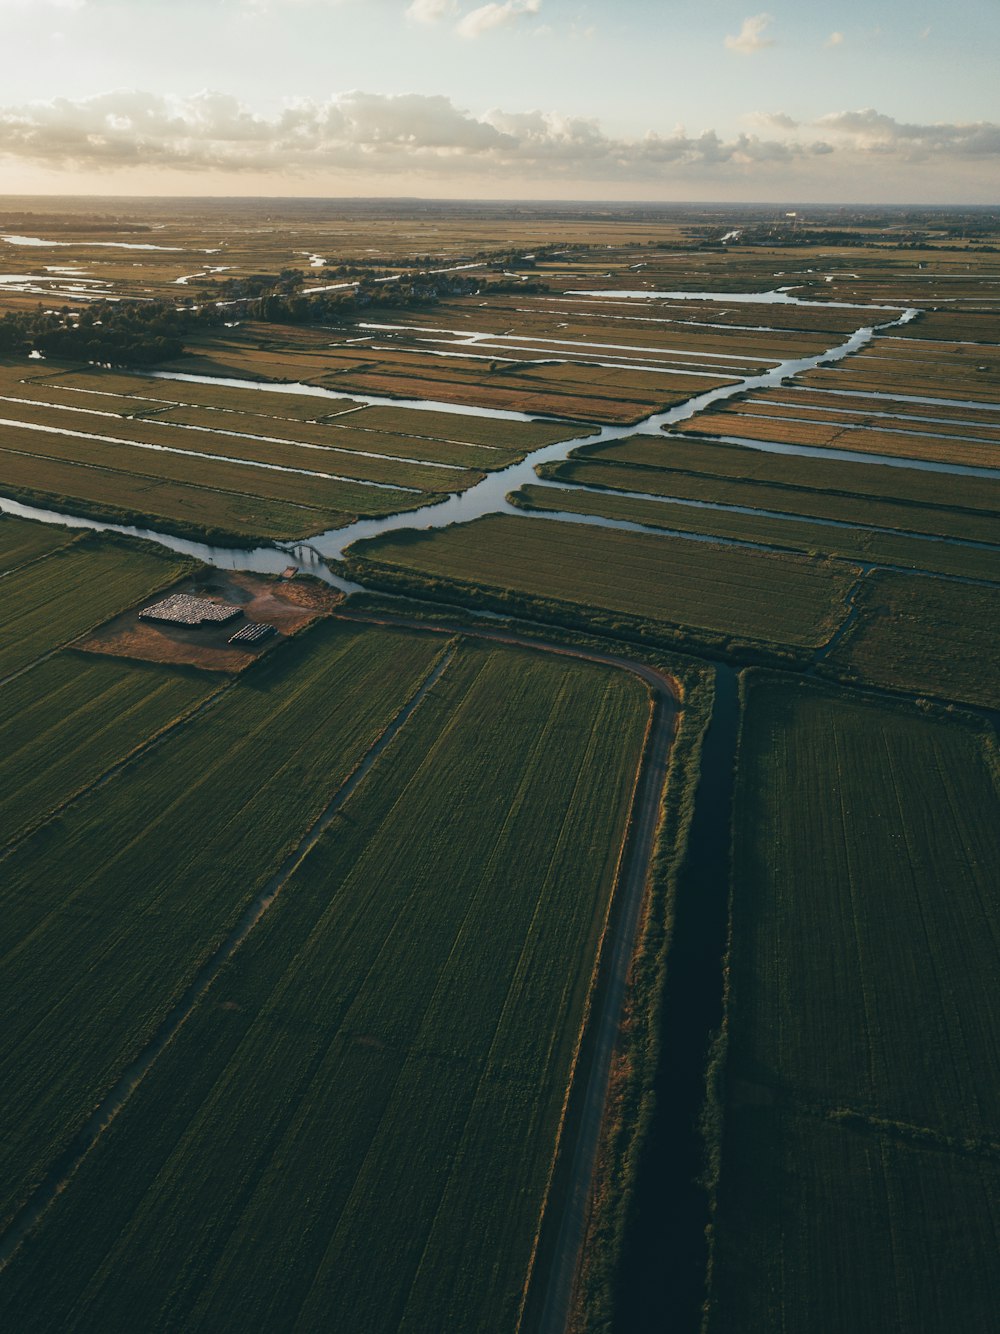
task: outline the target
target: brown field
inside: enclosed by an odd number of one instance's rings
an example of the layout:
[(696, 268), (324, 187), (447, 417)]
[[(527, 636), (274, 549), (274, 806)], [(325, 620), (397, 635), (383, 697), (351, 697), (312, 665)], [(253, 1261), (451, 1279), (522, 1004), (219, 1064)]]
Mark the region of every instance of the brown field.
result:
[(891, 413), (894, 419), (931, 418), (936, 421), (935, 430), (947, 429), (942, 423), (968, 423), (981, 426), (988, 426), (1000, 434), (1000, 410), (986, 404), (969, 407), (944, 401), (928, 404), (895, 398), (890, 402), (873, 397), (869, 394), (809, 389), (796, 384), (765, 392), (755, 391), (751, 397), (734, 400), (733, 406), (753, 402), (759, 403), (786, 402), (796, 406), (854, 411), (861, 415), (877, 411)]
[(967, 409), (965, 417), (953, 415), (947, 420), (934, 421), (934, 406), (924, 405), (924, 414), (890, 415), (892, 406), (880, 400), (868, 400), (867, 406), (850, 406), (838, 396), (829, 396), (824, 404), (800, 403), (794, 393), (782, 395), (779, 390), (769, 396), (752, 395), (732, 404), (731, 411), (754, 418), (799, 419), (809, 422), (819, 422), (829, 427), (851, 430), (861, 427), (890, 432), (910, 432), (931, 436), (938, 435), (969, 438), (994, 443), (1000, 438), (1000, 423), (980, 420)]
[(896, 433), (880, 429), (769, 417), (756, 419), (747, 412), (731, 410), (718, 412), (707, 411), (684, 423), (680, 430), (690, 435), (729, 436), (822, 448), (832, 448), (897, 457), (997, 469), (1000, 465), (1000, 444), (954, 439), (908, 431)]

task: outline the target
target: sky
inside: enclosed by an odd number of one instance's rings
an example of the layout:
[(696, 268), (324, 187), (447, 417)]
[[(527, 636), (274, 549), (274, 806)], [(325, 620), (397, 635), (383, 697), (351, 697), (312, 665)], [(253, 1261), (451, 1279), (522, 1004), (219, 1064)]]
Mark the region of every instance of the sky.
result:
[(0, 0), (4, 60), (0, 92), (0, 193), (358, 196), (614, 200), (1000, 204), (1000, 3), (992, 0), (836, 0), (832, 3), (651, 0)]

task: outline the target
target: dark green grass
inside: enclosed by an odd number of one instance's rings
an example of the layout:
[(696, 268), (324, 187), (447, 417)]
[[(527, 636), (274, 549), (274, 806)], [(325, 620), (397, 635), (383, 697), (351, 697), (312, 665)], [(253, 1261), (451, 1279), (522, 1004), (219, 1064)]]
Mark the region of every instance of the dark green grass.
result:
[(60, 653), (0, 689), (0, 843), (6, 844), (100, 777), (105, 771), (219, 689), (219, 683), (203, 674), (77, 653)]
[(350, 550), (364, 576), (367, 565), (415, 570), (422, 575), (557, 600), (633, 615), (653, 623), (700, 628), (737, 637), (797, 645), (822, 644), (842, 616), (842, 600), (854, 577), (853, 568), (800, 557), (757, 553), (687, 540), (529, 518), (491, 516), (426, 534), (409, 532), (355, 543)]
[(0, 1310), (23, 1328), (242, 1330), (298, 1329), (499, 1331), (514, 1329), (548, 1179), (563, 1100), (649, 710), (644, 687), (623, 674), (522, 651), (466, 647), (370, 774), (57, 1204), (36, 1241), (0, 1282)]
[(0, 679), (7, 676), (176, 579), (191, 568), (190, 563), (152, 554), (152, 549), (127, 548), (115, 542), (84, 536), (0, 581), (0, 621), (4, 632), (0, 647)]
[(857, 600), (859, 616), (826, 661), (830, 668), (848, 679), (992, 708), (1000, 708), (1000, 678), (996, 669), (1000, 650), (1000, 589), (876, 571), (865, 580)]
[(898, 565), (920, 570), (1000, 581), (1000, 549), (988, 551), (895, 534), (878, 533), (858, 527), (835, 527), (792, 517), (784, 519), (624, 497), (611, 492), (598, 494), (566, 488), (528, 486), (522, 488), (511, 498), (525, 509), (598, 515), (650, 526), (769, 545), (803, 553), (815, 553), (856, 561)]
[(18, 845), (0, 864), (3, 941), (0, 995), (5, 1014), (0, 1069), (5, 1135), (0, 1147), (0, 1217), (6, 1217), (146, 1040), (203, 960), (208, 956), (414, 688), (440, 647), (427, 638), (323, 625), (260, 662), (214, 707)]
[(16, 570), (20, 567), (49, 554), (73, 540), (74, 534), (68, 530), (44, 526), (38, 523), (3, 514), (0, 518), (0, 574)]
[(990, 1203), (1000, 1183), (997, 1041), (989, 997), (1000, 960), (1000, 800), (996, 738), (956, 719), (904, 705), (880, 704), (783, 677), (751, 677), (738, 768), (725, 1112), (709, 1331), (748, 1333), (778, 1328), (841, 1331), (990, 1329), (1000, 1297), (995, 1264), (996, 1222)]

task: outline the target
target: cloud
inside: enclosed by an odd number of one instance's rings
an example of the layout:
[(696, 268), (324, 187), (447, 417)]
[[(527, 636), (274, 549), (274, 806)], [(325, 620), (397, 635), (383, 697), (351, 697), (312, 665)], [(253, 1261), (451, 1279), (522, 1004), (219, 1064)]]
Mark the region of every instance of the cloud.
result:
[(773, 16), (767, 13), (761, 13), (744, 20), (739, 34), (725, 36), (725, 48), (744, 54), (752, 54), (767, 47), (774, 45), (773, 39), (764, 37), (763, 33), (773, 22)]
[(210, 91), (182, 101), (136, 91), (118, 91), (76, 101), (65, 98), (0, 110), (0, 154), (24, 162), (78, 170), (138, 166), (236, 172), (294, 172), (309, 174), (339, 170), (455, 174), (477, 170), (598, 181), (655, 178), (665, 167), (690, 168), (786, 160), (809, 151), (807, 147), (745, 133), (727, 141), (712, 130), (693, 136), (680, 129), (667, 134), (652, 132), (633, 140), (608, 137), (596, 121), (539, 111), (509, 113), (497, 109), (478, 116), (455, 106), (447, 97), (412, 94), (393, 96), (351, 91), (322, 102), (304, 99), (290, 104), (270, 118), (258, 115), (230, 96)]
[(845, 40), (844, 34), (839, 31), (832, 31), (825, 40), (824, 45), (829, 48), (833, 48), (842, 45)]
[(539, 13), (541, 6), (541, 0), (504, 0), (503, 3), (487, 3), (467, 13), (456, 26), (459, 35), (466, 38), (476, 38), (494, 29), (509, 24), (524, 15)]
[(895, 156), (912, 161), (951, 156), (974, 158), (1000, 156), (1000, 125), (991, 122), (918, 124), (900, 122), (871, 108), (834, 113), (821, 118), (816, 125), (839, 142), (842, 148), (849, 148), (856, 152), (877, 156)]
[(413, 0), (405, 12), (407, 18), (419, 23), (429, 25), (438, 23), (451, 16), (456, 12), (457, 8), (456, 0)]
[(790, 131), (799, 128), (800, 123), (786, 113), (782, 112), (769, 113), (757, 112), (751, 114), (747, 119), (765, 128), (776, 130)]
[[(1000, 156), (1000, 124), (912, 125), (870, 109), (836, 112), (803, 127), (784, 113), (757, 116), (757, 131), (722, 137), (717, 131), (653, 130), (637, 138), (612, 137), (595, 120), (538, 110), (471, 113), (445, 97), (410, 94), (394, 96), (352, 90), (326, 100), (300, 99), (265, 117), (231, 96), (213, 91), (178, 100), (138, 91), (117, 91), (82, 100), (63, 99), (0, 109), (0, 158), (50, 168), (95, 173), (140, 169), (299, 178), (316, 182), (347, 174), (356, 182), (399, 178), (502, 183), (538, 181), (547, 192), (566, 182), (660, 188), (675, 186), (699, 198), (700, 182), (806, 169), (808, 163), (841, 162), (843, 171), (868, 169), (877, 186), (888, 165), (929, 162), (937, 174)], [(965, 169), (982, 176), (981, 165)]]

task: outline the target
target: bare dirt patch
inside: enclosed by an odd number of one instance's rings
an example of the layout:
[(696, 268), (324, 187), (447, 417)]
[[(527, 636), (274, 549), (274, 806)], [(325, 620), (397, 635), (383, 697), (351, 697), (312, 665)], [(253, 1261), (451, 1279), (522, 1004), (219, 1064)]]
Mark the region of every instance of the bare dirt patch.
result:
[[(314, 621), (329, 614), (344, 598), (339, 592), (308, 578), (280, 580), (241, 571), (212, 570), (180, 582), (170, 592), (193, 594), (240, 606), (243, 616), (226, 624), (189, 627), (140, 621), (139, 614), (153, 599), (145, 599), (143, 603), (117, 616), (75, 642), (74, 647), (93, 653), (236, 674), (263, 654)], [(258, 643), (232, 646), (227, 640), (248, 621), (274, 626), (277, 633)]]

